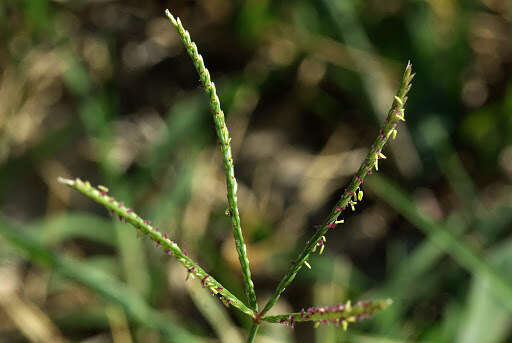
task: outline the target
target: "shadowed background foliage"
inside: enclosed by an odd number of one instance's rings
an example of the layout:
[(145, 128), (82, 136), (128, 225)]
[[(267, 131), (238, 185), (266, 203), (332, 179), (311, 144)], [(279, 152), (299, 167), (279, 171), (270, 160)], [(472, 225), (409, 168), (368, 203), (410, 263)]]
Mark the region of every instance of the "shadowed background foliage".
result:
[(310, 258), (312, 270), (302, 270), (271, 313), (298, 311), (304, 307), (363, 299), (392, 298), (396, 303), (369, 321), (351, 326), (346, 334), (340, 328), (299, 324), (293, 329), (278, 325), (263, 325), (256, 342), (506, 342), (511, 340), (512, 286), (512, 183), (512, 3), (505, 0), (354, 1), (322, 0), (270, 1), (266, 0), (152, 1), (3, 0), (0, 4), (0, 305), (0, 342), (241, 342), (251, 322), (208, 295), (197, 280), (185, 281), (186, 271), (123, 224), (110, 218), (104, 209), (56, 182), (58, 176), (77, 177), (110, 187), (110, 192), (169, 234), (228, 289), (245, 301), (242, 281), (228, 217), (222, 164), (207, 100), (193, 66), (174, 29), (163, 14), (166, 7), (179, 16), (197, 44), (216, 84), (231, 132), (243, 228), (260, 307), (271, 294), (292, 259), (328, 213), (364, 157), (392, 101), (405, 63), (410, 59), (417, 74), (407, 103), (406, 122), (385, 152), (388, 157), (365, 187), (363, 203), (329, 234), (324, 254)]

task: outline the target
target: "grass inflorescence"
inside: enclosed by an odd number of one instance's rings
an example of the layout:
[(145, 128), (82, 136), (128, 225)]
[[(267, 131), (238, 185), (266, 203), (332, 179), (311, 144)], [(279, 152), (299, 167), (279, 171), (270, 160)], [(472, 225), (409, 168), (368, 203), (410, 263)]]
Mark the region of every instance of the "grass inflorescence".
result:
[(322, 254), (325, 248), (327, 232), (345, 221), (339, 217), (348, 208), (354, 209), (364, 196), (363, 183), (366, 176), (379, 169), (379, 161), (386, 158), (383, 152), (383, 148), (390, 138), (394, 139), (397, 134), (397, 126), (400, 121), (405, 121), (405, 105), (413, 76), (411, 63), (407, 64), (400, 86), (385, 121), (367, 155), (357, 172), (324, 222), (307, 242), (296, 259), (292, 263), (263, 309), (259, 312), (250, 270), (246, 247), (241, 226), (237, 195), (238, 186), (235, 176), (233, 159), (230, 145), (231, 141), (214, 83), (195, 44), (191, 39), (189, 32), (185, 30), (179, 18), (176, 18), (166, 9), (167, 16), (176, 29), (199, 75), (202, 85), (209, 98), (210, 107), (217, 133), (223, 158), (226, 179), (228, 207), (227, 211), (232, 219), (232, 228), (243, 276), (248, 302), (248, 306), (230, 292), (188, 256), (177, 244), (150, 222), (141, 218), (131, 209), (108, 194), (108, 189), (103, 186), (93, 187), (89, 182), (78, 179), (73, 180), (60, 178), (58, 181), (71, 187), (104, 206), (122, 221), (134, 226), (138, 234), (149, 237), (157, 247), (176, 258), (187, 270), (189, 276), (196, 278), (212, 295), (216, 296), (227, 306), (233, 306), (253, 319), (253, 325), (248, 336), (248, 342), (253, 342), (259, 327), (263, 322), (284, 324), (291, 327), (298, 322), (311, 321), (316, 326), (330, 323), (347, 329), (348, 324), (369, 318), (377, 312), (391, 305), (392, 300), (360, 301), (353, 306), (349, 300), (344, 304), (310, 307), (299, 312), (267, 316), (266, 314), (273, 306), (304, 265), (311, 269), (308, 260), (312, 253)]

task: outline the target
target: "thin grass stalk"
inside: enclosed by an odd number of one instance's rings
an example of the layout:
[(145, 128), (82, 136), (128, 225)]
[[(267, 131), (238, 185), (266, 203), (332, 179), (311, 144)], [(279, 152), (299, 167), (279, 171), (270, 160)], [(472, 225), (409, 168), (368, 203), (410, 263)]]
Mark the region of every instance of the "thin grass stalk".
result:
[(248, 337), (246, 342), (249, 343), (253, 343), (259, 329), (260, 325), (257, 323), (253, 323), (251, 329), (250, 329)]
[(257, 322), (261, 319), (275, 304), (288, 285), (292, 282), (298, 272), (306, 262), (311, 253), (315, 252), (319, 246), (322, 252), (325, 241), (325, 235), (329, 229), (334, 229), (337, 225), (341, 223), (338, 219), (342, 212), (349, 206), (353, 209), (355, 204), (362, 199), (363, 193), (361, 188), (364, 180), (367, 175), (371, 174), (373, 169), (378, 170), (378, 163), (380, 159), (386, 158), (382, 153), (382, 149), (390, 137), (395, 138), (397, 133), (397, 125), (399, 121), (405, 121), (404, 114), (404, 106), (407, 100), (407, 94), (411, 87), (411, 82), (414, 76), (411, 63), (409, 62), (404, 72), (400, 87), (395, 97), (384, 124), (365, 159), (349, 185), (345, 190), (325, 221), (312, 237), (307, 241), (305, 246), (296, 259), (291, 263), (287, 273), (281, 280), (272, 296), (268, 301), (263, 309), (258, 315)]
[(143, 219), (130, 209), (123, 204), (107, 194), (107, 190), (103, 187), (100, 189), (91, 186), (89, 182), (78, 179), (74, 180), (59, 178), (58, 181), (75, 189), (110, 210), (113, 216), (118, 216), (120, 220), (129, 223), (136, 228), (140, 235), (145, 235), (150, 238), (155, 242), (156, 246), (162, 248), (166, 254), (174, 256), (188, 271), (188, 275), (196, 278), (201, 281), (202, 286), (208, 289), (212, 295), (219, 297), (222, 302), (227, 306), (231, 305), (237, 308), (244, 313), (254, 318), (256, 313), (249, 308), (241, 301), (231, 293), (189, 257), (186, 253), (181, 250), (177, 244), (168, 237), (166, 233), (162, 233), (148, 221)]
[(210, 107), (210, 111), (212, 112), (217, 134), (220, 144), (225, 170), (227, 190), (227, 196), (229, 207), (228, 212), (232, 219), (233, 234), (244, 280), (246, 293), (248, 298), (250, 307), (257, 312), (257, 306), (256, 297), (250, 271), (245, 242), (243, 237), (237, 200), (237, 182), (235, 177), (233, 159), (230, 144), (231, 139), (225, 122), (224, 115), (220, 105), (220, 101), (217, 95), (215, 84), (211, 79), (210, 74), (205, 65), (202, 57), (199, 53), (196, 44), (191, 41), (189, 32), (185, 30), (179, 18), (175, 18), (168, 9), (165, 12), (167, 16), (176, 29), (199, 75), (203, 88), (209, 97)]

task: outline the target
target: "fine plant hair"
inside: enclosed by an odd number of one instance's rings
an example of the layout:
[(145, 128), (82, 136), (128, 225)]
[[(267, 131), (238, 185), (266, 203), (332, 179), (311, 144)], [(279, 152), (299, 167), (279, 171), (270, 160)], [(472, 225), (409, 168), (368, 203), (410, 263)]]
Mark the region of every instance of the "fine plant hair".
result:
[(379, 169), (379, 160), (386, 158), (382, 151), (389, 139), (397, 136), (397, 126), (400, 121), (405, 121), (404, 108), (414, 75), (410, 61), (405, 69), (400, 86), (389, 111), (387, 117), (367, 155), (360, 167), (323, 223), (306, 243), (299, 254), (290, 264), (288, 270), (277, 286), (273, 294), (262, 309), (258, 310), (257, 299), (252, 280), (248, 257), (241, 224), (237, 196), (237, 182), (235, 177), (234, 166), (230, 144), (231, 141), (214, 83), (195, 44), (190, 37), (189, 32), (185, 30), (179, 18), (175, 18), (167, 9), (166, 14), (176, 30), (192, 60), (204, 89), (209, 98), (209, 107), (212, 114), (223, 159), (226, 180), (228, 208), (226, 212), (232, 219), (232, 229), (243, 277), (247, 302), (239, 299), (200, 266), (169, 237), (149, 221), (142, 218), (131, 209), (108, 194), (109, 190), (103, 186), (94, 187), (87, 181), (58, 178), (60, 182), (73, 188), (105, 207), (122, 221), (131, 224), (136, 230), (138, 235), (149, 237), (163, 252), (176, 258), (186, 269), (189, 277), (196, 278), (198, 282), (227, 307), (232, 306), (252, 318), (253, 323), (246, 342), (253, 342), (261, 323), (278, 323), (291, 326), (298, 322), (312, 321), (315, 327), (321, 324), (333, 323), (342, 327), (346, 330), (349, 323), (363, 320), (371, 317), (374, 313), (391, 305), (391, 299), (362, 301), (352, 304), (350, 300), (335, 305), (310, 307), (299, 312), (274, 315), (266, 315), (305, 264), (310, 269), (308, 261), (311, 254), (316, 253), (322, 254), (325, 248), (327, 231), (331, 231), (344, 222), (340, 217), (346, 209), (355, 207), (363, 198), (363, 183), (366, 176)]

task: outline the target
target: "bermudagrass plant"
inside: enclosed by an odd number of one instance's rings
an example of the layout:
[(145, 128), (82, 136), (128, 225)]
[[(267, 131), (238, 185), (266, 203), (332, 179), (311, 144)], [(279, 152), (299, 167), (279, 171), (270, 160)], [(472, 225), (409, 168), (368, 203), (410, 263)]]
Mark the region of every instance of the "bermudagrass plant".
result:
[(299, 312), (271, 316), (266, 314), (275, 304), (285, 289), (293, 280), (303, 265), (309, 266), (307, 260), (311, 254), (317, 252), (322, 253), (325, 247), (326, 233), (344, 221), (338, 218), (348, 206), (353, 210), (358, 201), (362, 200), (363, 194), (362, 185), (366, 176), (372, 173), (373, 169), (378, 170), (378, 160), (386, 158), (381, 151), (390, 137), (394, 139), (397, 133), (397, 123), (404, 120), (404, 107), (413, 77), (411, 63), (407, 65), (398, 91), (395, 97), (384, 124), (364, 161), (323, 224), (307, 242), (297, 258), (293, 260), (287, 272), (278, 285), (274, 293), (260, 312), (258, 308), (242, 231), (237, 201), (237, 183), (235, 177), (229, 135), (215, 86), (196, 46), (182, 25), (180, 19), (173, 17), (168, 9), (166, 15), (175, 27), (189, 54), (199, 75), (203, 87), (208, 96), (224, 163), (227, 187), (228, 211), (232, 219), (232, 228), (244, 280), (248, 304), (237, 298), (189, 257), (178, 245), (147, 220), (142, 219), (132, 210), (108, 195), (108, 189), (103, 186), (93, 187), (89, 182), (78, 179), (72, 180), (59, 178), (59, 182), (64, 183), (104, 206), (120, 219), (134, 226), (140, 235), (145, 235), (154, 241), (157, 247), (161, 248), (166, 254), (174, 256), (188, 271), (188, 275), (197, 278), (203, 287), (209, 290), (212, 295), (216, 296), (227, 306), (233, 306), (253, 319), (253, 325), (249, 333), (247, 342), (253, 342), (261, 322), (278, 323), (293, 326), (296, 322), (311, 321), (315, 325), (333, 323), (347, 329), (348, 323), (362, 320), (370, 317), (377, 311), (385, 308), (391, 304), (392, 300), (361, 301), (352, 306), (350, 300), (343, 304), (328, 306), (310, 307)]

